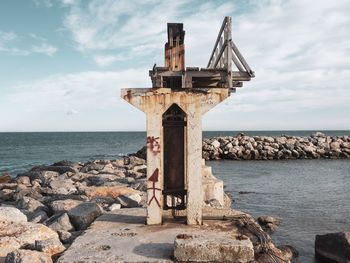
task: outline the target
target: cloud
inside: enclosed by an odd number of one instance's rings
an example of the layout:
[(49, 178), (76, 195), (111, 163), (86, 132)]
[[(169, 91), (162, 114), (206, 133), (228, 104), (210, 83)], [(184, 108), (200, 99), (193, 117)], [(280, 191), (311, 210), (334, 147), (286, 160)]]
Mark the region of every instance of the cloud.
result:
[(33, 46), (31, 50), (34, 53), (39, 53), (44, 54), (48, 56), (53, 56), (58, 50), (58, 48), (53, 46), (46, 43), (41, 43), (41, 44), (37, 46)]
[[(0, 115), (8, 107), (15, 108), (11, 115), (12, 123), (8, 122), (6, 127), (14, 127), (23, 120), (23, 113), (33, 122), (27, 123), (43, 129), (44, 124), (53, 130), (95, 130), (99, 128), (119, 130), (144, 129), (144, 115), (128, 105), (119, 98), (119, 87), (151, 87), (147, 71), (155, 63), (162, 65), (167, 22), (183, 22), (185, 27), (186, 65), (205, 67), (212, 49), (224, 15), (233, 16), (233, 39), (251, 67), (256, 73), (256, 77), (239, 89), (226, 101), (215, 108), (206, 115), (203, 125), (206, 129), (303, 129), (323, 128), (350, 129), (350, 88), (350, 30), (350, 5), (347, 0), (330, 1), (320, 0), (316, 4), (311, 1), (296, 0), (290, 1), (269, 0), (255, 1), (200, 1), (188, 0), (172, 1), (146, 0), (136, 4), (132, 1), (93, 0), (85, 1), (62, 0), (66, 14), (63, 23), (77, 49), (101, 67), (116, 66), (120, 71), (95, 71), (70, 74), (58, 74), (34, 81), (15, 86), (15, 91), (5, 100), (9, 103), (0, 105)], [(17, 41), (16, 34), (10, 32), (0, 33), (0, 48), (9, 48), (8, 44), (12, 41)], [(45, 119), (46, 123), (35, 121), (36, 116), (42, 116), (44, 110), (47, 116), (54, 116), (56, 120)], [(79, 114), (66, 115), (74, 108)]]
[(78, 112), (78, 111), (74, 109), (71, 109), (67, 111), (66, 114), (69, 115), (77, 114)]
[(122, 61), (126, 59), (127, 59), (127, 57), (122, 55), (96, 55), (95, 57), (94, 55), (94, 60), (98, 66), (105, 67), (103, 66), (108, 66), (114, 63), (115, 62)]
[[(49, 56), (53, 56), (58, 50), (58, 48), (52, 45), (48, 44), (48, 40), (35, 34), (31, 33), (27, 35), (19, 36), (13, 32), (6, 32), (0, 31), (0, 51), (11, 55), (22, 56), (26, 56), (37, 53), (38, 54), (43, 54)], [(22, 47), (24, 42), (27, 44), (32, 43), (32, 47)]]
[(1, 97), (0, 110), (0, 119), (2, 124), (0, 130), (4, 131), (15, 130), (84, 130), (125, 130), (125, 115), (131, 119), (129, 125), (135, 129), (140, 128), (140, 123), (143, 123), (143, 113), (132, 107), (120, 98), (120, 89), (130, 87), (141, 87), (150, 86), (150, 81), (146, 69), (141, 68), (129, 70), (103, 72), (99, 71), (84, 72), (72, 74), (57, 74), (29, 82), (21, 83), (11, 87), (12, 93)]
[(51, 8), (53, 6), (53, 2), (50, 0), (33, 0), (34, 4), (38, 7), (42, 7), (42, 6), (47, 8)]

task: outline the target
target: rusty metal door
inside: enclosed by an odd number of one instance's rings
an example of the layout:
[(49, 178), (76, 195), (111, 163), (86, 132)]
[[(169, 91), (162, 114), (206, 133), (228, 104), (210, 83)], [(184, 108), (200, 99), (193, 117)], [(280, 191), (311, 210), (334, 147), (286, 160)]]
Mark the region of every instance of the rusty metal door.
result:
[[(185, 112), (177, 105), (173, 104), (163, 115), (163, 131), (164, 163), (164, 186), (163, 190), (164, 200), (164, 209), (176, 209), (178, 210), (186, 208), (185, 170), (185, 138), (186, 116)], [(170, 197), (171, 203), (170, 205), (168, 196)]]

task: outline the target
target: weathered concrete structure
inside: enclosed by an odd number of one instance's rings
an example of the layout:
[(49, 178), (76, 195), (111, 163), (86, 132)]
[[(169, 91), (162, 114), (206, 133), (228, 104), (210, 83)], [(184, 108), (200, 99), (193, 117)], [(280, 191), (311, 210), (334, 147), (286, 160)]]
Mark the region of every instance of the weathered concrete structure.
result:
[[(185, 67), (184, 33), (182, 24), (168, 24), (168, 41), (165, 45), (165, 67), (155, 67), (149, 72), (152, 80), (152, 88), (136, 89), (122, 89), (121, 97), (134, 106), (146, 113), (147, 119), (147, 177), (148, 183), (147, 224), (161, 224), (163, 210), (172, 209), (174, 216), (178, 210), (186, 210), (187, 224), (194, 225), (202, 225), (202, 204), (203, 200), (202, 177), (202, 116), (211, 109), (230, 96), (231, 92), (237, 87), (242, 86), (242, 82), (255, 76), (232, 41), (231, 32), (231, 19), (226, 17), (222, 26), (207, 67), (203, 69)], [(239, 71), (232, 71), (232, 61), (236, 65)], [(208, 177), (206, 181), (218, 184)], [(207, 191), (212, 188), (206, 187)]]

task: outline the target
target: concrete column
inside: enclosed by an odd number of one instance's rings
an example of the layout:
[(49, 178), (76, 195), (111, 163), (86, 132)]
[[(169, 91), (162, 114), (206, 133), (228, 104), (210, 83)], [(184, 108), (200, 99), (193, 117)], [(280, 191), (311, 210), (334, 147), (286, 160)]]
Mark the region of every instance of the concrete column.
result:
[(198, 225), (202, 224), (202, 204), (203, 200), (202, 193), (202, 173), (201, 169), (202, 149), (202, 137), (201, 116), (202, 114), (200, 108), (195, 104), (189, 104), (187, 110), (187, 224), (192, 225)]
[(147, 114), (147, 189), (147, 225), (162, 224), (162, 214), (163, 200), (162, 196), (163, 180), (163, 174), (162, 159), (163, 155), (162, 150), (162, 142), (163, 144), (162, 135), (162, 116), (160, 112), (154, 112)]

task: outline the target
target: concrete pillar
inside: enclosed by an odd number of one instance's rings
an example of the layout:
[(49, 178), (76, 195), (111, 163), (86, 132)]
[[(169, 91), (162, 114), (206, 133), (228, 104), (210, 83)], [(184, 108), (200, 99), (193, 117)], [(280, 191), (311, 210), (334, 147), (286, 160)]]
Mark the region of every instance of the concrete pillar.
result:
[(162, 115), (171, 105), (175, 103), (186, 113), (187, 119), (187, 123), (185, 139), (185, 155), (187, 198), (187, 224), (194, 225), (202, 224), (202, 204), (203, 200), (202, 181), (202, 115), (218, 104), (229, 96), (229, 90), (215, 88), (202, 91), (198, 89), (174, 90), (167, 88), (161, 88), (159, 89), (122, 89), (121, 97), (134, 106), (146, 113), (147, 117), (147, 200), (147, 224), (162, 224), (162, 218), (163, 198), (162, 194), (163, 186), (163, 168), (164, 163), (163, 156), (163, 138)]

